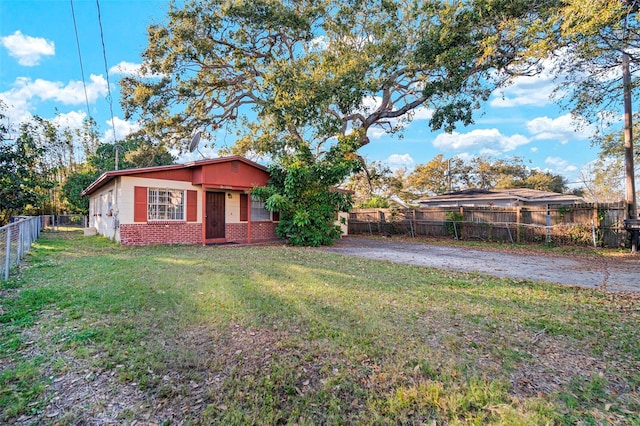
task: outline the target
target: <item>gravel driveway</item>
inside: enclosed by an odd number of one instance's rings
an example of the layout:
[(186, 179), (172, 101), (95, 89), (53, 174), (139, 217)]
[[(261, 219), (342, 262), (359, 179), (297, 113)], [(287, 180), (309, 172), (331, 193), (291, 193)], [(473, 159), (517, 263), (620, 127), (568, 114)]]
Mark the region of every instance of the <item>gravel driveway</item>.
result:
[(640, 293), (640, 256), (627, 255), (614, 257), (597, 256), (543, 255), (536, 253), (520, 253), (506, 251), (486, 250), (455, 246), (447, 246), (397, 241), (392, 239), (378, 239), (349, 236), (338, 241), (335, 245), (321, 248), (326, 251), (345, 255), (417, 265), (441, 269), (483, 273), (494, 276), (543, 281), (593, 288), (610, 291), (620, 291)]

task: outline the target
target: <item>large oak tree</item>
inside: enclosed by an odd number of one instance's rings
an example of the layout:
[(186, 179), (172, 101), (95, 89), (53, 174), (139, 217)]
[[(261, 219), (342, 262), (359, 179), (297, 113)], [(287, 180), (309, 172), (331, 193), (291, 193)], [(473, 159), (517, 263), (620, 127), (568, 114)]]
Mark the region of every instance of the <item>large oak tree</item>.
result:
[[(493, 71), (519, 58), (520, 50), (517, 43), (501, 43), (505, 16), (527, 19), (530, 3), (499, 0), (350, 0), (255, 0), (249, 1), (199, 0), (171, 4), (167, 24), (149, 27), (149, 43), (143, 54), (145, 64), (144, 75), (121, 80), (124, 108), (128, 118), (138, 117), (147, 133), (184, 150), (193, 131), (202, 130), (210, 139), (220, 130), (238, 132), (234, 153), (254, 152), (270, 155), (284, 167), (313, 167), (338, 143), (340, 152), (355, 151), (370, 142), (369, 136), (374, 129), (397, 133), (422, 108), (430, 110), (432, 129), (452, 130), (456, 124), (471, 124), (473, 111), (486, 99), (500, 74)], [(347, 176), (357, 167), (357, 162), (350, 162), (351, 168), (340, 168)]]

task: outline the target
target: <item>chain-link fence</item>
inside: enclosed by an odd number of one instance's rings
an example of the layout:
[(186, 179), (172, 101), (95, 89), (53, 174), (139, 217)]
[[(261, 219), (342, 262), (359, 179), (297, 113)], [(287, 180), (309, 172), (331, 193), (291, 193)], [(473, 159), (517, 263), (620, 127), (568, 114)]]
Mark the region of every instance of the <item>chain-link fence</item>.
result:
[(31, 244), (39, 237), (41, 229), (43, 229), (43, 216), (36, 217), (15, 217), (13, 222), (0, 228), (0, 279), (8, 280), (12, 270), (17, 267), (27, 251), (31, 248)]
[(82, 229), (87, 224), (87, 216), (75, 214), (76, 215), (64, 215), (18, 216), (12, 217), (12, 223), (0, 228), (0, 280), (8, 280), (11, 272), (19, 266), (21, 260), (30, 248), (32, 243), (39, 238), (41, 230), (59, 231), (78, 228)]
[(87, 221), (87, 216), (82, 215), (78, 214), (65, 214), (61, 215), (55, 215), (55, 226), (63, 228), (83, 228), (88, 226)]

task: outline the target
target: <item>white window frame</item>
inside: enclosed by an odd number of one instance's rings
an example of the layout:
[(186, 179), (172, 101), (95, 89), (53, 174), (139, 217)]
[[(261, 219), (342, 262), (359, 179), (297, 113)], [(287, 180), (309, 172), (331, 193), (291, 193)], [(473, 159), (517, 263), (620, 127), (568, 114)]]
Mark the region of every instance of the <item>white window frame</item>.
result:
[(182, 222), (186, 220), (186, 202), (185, 191), (181, 189), (165, 188), (157, 188), (149, 187), (147, 194), (147, 219), (150, 221), (171, 221)]
[(251, 208), (251, 221), (254, 222), (268, 221), (272, 221), (271, 212), (264, 207), (265, 203), (250, 196)]

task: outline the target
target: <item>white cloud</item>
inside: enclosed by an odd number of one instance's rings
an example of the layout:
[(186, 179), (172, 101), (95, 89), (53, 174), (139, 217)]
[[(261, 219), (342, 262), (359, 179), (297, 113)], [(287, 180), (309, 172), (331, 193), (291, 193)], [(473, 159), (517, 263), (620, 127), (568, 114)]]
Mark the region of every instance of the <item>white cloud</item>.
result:
[(433, 144), (437, 149), (460, 151), (477, 149), (483, 151), (483, 153), (492, 154), (511, 151), (522, 145), (525, 145), (531, 141), (524, 136), (517, 134), (510, 136), (502, 135), (499, 130), (495, 129), (479, 129), (463, 134), (455, 132), (440, 134), (434, 140)]
[(34, 37), (23, 35), (20, 31), (16, 31), (14, 34), (0, 38), (0, 43), (8, 50), (10, 55), (18, 60), (18, 64), (25, 66), (34, 66), (39, 65), (40, 61), (43, 56), (51, 56), (55, 54), (55, 45), (53, 41), (49, 41), (43, 38)]
[(140, 75), (142, 64), (137, 64), (130, 62), (123, 61), (113, 66), (109, 70), (109, 75)]
[(491, 107), (496, 107), (509, 108), (523, 106), (545, 106), (551, 103), (551, 96), (557, 85), (551, 71), (554, 65), (548, 62), (542, 72), (534, 76), (524, 76), (515, 78), (511, 84), (499, 90), (495, 91), (490, 102)]
[(563, 144), (567, 143), (571, 140), (577, 140), (588, 139), (593, 133), (592, 127), (583, 122), (578, 122), (572, 118), (569, 113), (553, 119), (546, 116), (536, 118), (527, 122), (526, 127), (533, 136), (534, 140), (556, 140)]
[(83, 122), (87, 116), (85, 112), (81, 111), (70, 111), (70, 112), (57, 115), (52, 121), (56, 125), (61, 128), (74, 129), (81, 129), (83, 125)]
[(433, 110), (423, 106), (419, 107), (414, 110), (413, 120), (430, 120), (433, 116)]
[(553, 169), (563, 174), (570, 173), (578, 172), (578, 168), (567, 161), (559, 157), (554, 157), (550, 156), (545, 159), (545, 163)]
[(109, 69), (109, 75), (130, 75), (139, 77), (154, 78), (158, 78), (162, 77), (162, 74), (143, 73), (143, 64), (138, 64), (126, 61), (122, 61)]
[(486, 148), (484, 148), (480, 150), (480, 155), (482, 156), (495, 157), (499, 156), (502, 152), (502, 151), (494, 149)]
[(169, 151), (173, 156), (177, 158), (177, 163), (181, 163), (179, 164), (205, 159), (211, 159), (219, 157), (217, 150), (213, 147), (205, 146), (199, 146), (195, 151), (191, 152), (186, 152), (182, 153), (177, 149), (170, 149)]
[(32, 114), (30, 112), (30, 106), (27, 101), (28, 100), (19, 97), (10, 92), (0, 93), (0, 99), (8, 108), (6, 112), (9, 121), (14, 125), (28, 121), (32, 118)]
[[(0, 94), (0, 98), (9, 106), (9, 115), (12, 122), (19, 123), (29, 120), (38, 101), (51, 101), (67, 105), (82, 105), (86, 103), (83, 85), (81, 81), (72, 81), (67, 84), (40, 79), (33, 80), (25, 77), (19, 77), (14, 82), (11, 89)], [(95, 103), (98, 98), (106, 96), (108, 92), (106, 80), (100, 75), (92, 75), (86, 87), (89, 103)]]
[[(61, 82), (55, 82), (41, 79), (31, 80), (30, 78), (20, 77), (14, 83), (13, 88), (2, 94), (8, 99), (18, 104), (27, 103), (34, 98), (39, 98), (44, 101), (54, 101), (69, 105), (79, 105), (85, 103), (85, 97), (83, 85), (82, 81), (71, 81), (65, 85)], [(90, 77), (90, 82), (86, 85), (87, 97), (90, 103), (95, 102), (98, 97), (104, 96), (108, 93), (106, 80), (100, 75), (92, 75)]]
[(118, 117), (114, 117), (113, 124), (111, 120), (106, 121), (106, 125), (110, 128), (105, 131), (102, 142), (109, 143), (113, 143), (114, 139), (114, 126), (115, 130), (116, 138), (118, 141), (126, 139), (129, 134), (134, 132), (140, 129), (142, 127), (136, 122), (131, 122), (121, 119)]
[(551, 96), (555, 86), (548, 82), (537, 82), (540, 84), (533, 84), (530, 82), (522, 82), (517, 85), (505, 89), (500, 96), (494, 97), (490, 102), (490, 107), (497, 107), (508, 108), (524, 106), (536, 106), (541, 107), (551, 104)]
[(375, 126), (376, 127), (370, 127), (367, 131), (367, 135), (370, 139), (377, 140), (381, 138), (387, 134), (387, 131), (383, 128)]
[(385, 161), (386, 165), (387, 163), (391, 169), (397, 169), (408, 168), (412, 167), (414, 163), (414, 159), (408, 154), (391, 154)]
[(307, 45), (310, 51), (323, 51), (327, 49), (329, 44), (329, 39), (325, 36), (323, 34), (312, 39)]
[(362, 101), (362, 112), (366, 114), (372, 113), (377, 108), (382, 104), (382, 97), (376, 96), (366, 96)]

